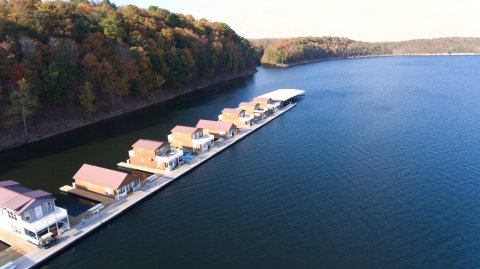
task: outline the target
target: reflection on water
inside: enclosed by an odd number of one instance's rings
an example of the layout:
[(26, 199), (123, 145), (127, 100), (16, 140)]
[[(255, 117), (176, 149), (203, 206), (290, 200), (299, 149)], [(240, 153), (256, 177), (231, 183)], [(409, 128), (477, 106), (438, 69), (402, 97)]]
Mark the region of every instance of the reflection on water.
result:
[(87, 199), (73, 195), (69, 194), (61, 193), (55, 195), (56, 199), (55, 204), (60, 207), (67, 209), (68, 215), (75, 217), (79, 215), (84, 212), (98, 203), (98, 202)]

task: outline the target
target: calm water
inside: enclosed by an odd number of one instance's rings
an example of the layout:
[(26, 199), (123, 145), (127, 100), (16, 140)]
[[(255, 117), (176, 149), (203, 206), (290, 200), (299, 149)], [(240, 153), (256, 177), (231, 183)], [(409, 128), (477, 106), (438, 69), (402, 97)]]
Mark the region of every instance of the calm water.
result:
[(84, 162), (114, 168), (117, 162), (126, 158), (129, 147), (137, 138), (164, 138), (175, 124), (193, 125), (200, 118), (215, 118), (220, 110), (276, 88), (299, 88), (307, 90), (307, 96), (298, 106), (133, 209), (47, 263), (43, 268), (197, 268), (479, 268), (480, 259), (480, 57), (401, 57), (331, 61), (280, 70), (260, 70), (253, 77), (202, 91), (68, 135), (0, 155), (0, 178), (14, 179), (33, 187), (56, 193), (59, 186), (70, 183), (72, 175)]

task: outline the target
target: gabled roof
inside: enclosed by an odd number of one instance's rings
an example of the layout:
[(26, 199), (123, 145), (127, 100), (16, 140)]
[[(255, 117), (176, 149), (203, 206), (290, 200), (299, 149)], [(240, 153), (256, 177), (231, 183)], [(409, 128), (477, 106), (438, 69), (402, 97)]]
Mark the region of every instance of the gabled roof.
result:
[(197, 124), (196, 127), (199, 128), (217, 131), (222, 131), (227, 132), (233, 128), (234, 128), (234, 125), (232, 123), (228, 122), (213, 121), (209, 120), (205, 120), (201, 119)]
[(225, 108), (222, 110), (222, 114), (225, 113), (239, 114), (240, 113), (244, 110), (243, 109), (237, 108)]
[(116, 190), (123, 186), (125, 181), (128, 177), (128, 174), (121, 172), (108, 169), (87, 164), (83, 164), (83, 165), (77, 172), (72, 179), (85, 181), (92, 184), (106, 187), (111, 189)]
[(166, 144), (170, 144), (167, 142), (151, 140), (141, 139), (132, 145), (132, 148), (138, 148), (151, 150), (155, 150), (161, 147)]
[(239, 107), (248, 107), (255, 108), (258, 104), (259, 103), (249, 102), (241, 102), (239, 105)]
[(198, 131), (200, 129), (195, 127), (190, 127), (177, 125), (176, 127), (171, 130), (171, 132), (174, 132), (186, 134), (192, 134)]
[(9, 180), (7, 181), (0, 181), (0, 206), (8, 209), (14, 211), (17, 215), (28, 209), (30, 205), (34, 203), (38, 200), (42, 198), (46, 198), (55, 199), (50, 193), (40, 190), (32, 190), (21, 185), (17, 182)]

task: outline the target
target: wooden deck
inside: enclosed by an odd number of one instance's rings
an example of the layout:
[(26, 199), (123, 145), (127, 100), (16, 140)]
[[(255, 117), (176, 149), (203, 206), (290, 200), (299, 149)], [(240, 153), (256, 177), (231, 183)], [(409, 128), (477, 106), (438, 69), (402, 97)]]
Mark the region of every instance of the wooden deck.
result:
[[(126, 198), (107, 206), (98, 214), (94, 215), (63, 233), (58, 243), (49, 249), (37, 249), (29, 252), (14, 261), (17, 269), (24, 268), (31, 268), (43, 262), (47, 259), (59, 253), (85, 236), (99, 228), (104, 224), (120, 215), (133, 206), (162, 189), (200, 165), (207, 161), (221, 152), (254, 132), (268, 123), (294, 107), (295, 103), (275, 113), (267, 119), (262, 120), (250, 128), (241, 130), (243, 131), (234, 137), (227, 140), (208, 151), (200, 154), (189, 163), (174, 170), (163, 176), (153, 175), (147, 179), (149, 183), (139, 190)], [(68, 189), (63, 187), (60, 189)], [(88, 198), (95, 200), (95, 198)]]
[(131, 164), (125, 162), (121, 162), (117, 164), (117, 166), (133, 170), (137, 170), (150, 173), (152, 174), (161, 175), (159, 176), (166, 174), (166, 172), (165, 170), (152, 168)]
[(63, 192), (64, 192), (78, 196), (84, 198), (98, 202), (103, 204), (105, 207), (112, 204), (116, 202), (117, 201), (113, 198), (109, 197), (89, 191), (77, 188), (67, 185), (64, 186), (59, 189)]
[(7, 243), (10, 247), (0, 252), (0, 266), (9, 262), (9, 261), (13, 261), (19, 258), (23, 255), (36, 249), (37, 249), (37, 246), (21, 238), (16, 236), (9, 232), (2, 229), (0, 229), (0, 241)]

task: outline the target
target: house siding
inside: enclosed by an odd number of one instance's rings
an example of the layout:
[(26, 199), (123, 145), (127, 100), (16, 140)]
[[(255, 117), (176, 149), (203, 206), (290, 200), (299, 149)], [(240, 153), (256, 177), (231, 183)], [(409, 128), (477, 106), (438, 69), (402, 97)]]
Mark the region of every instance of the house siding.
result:
[[(160, 163), (160, 164), (156, 161), (157, 151), (161, 151), (164, 147), (168, 152), (169, 145), (165, 145), (165, 146), (159, 148), (155, 150), (150, 150), (146, 149), (136, 148), (133, 149), (134, 154), (135, 155), (130, 157), (130, 163), (136, 165), (152, 168), (155, 168), (166, 169), (167, 167), (165, 163)], [(143, 163), (142, 161), (143, 158)]]
[(173, 140), (169, 141), (171, 145), (179, 148), (188, 149), (193, 149), (193, 147), (192, 138), (197, 134), (201, 135), (202, 134), (202, 130), (201, 130), (191, 134), (187, 134), (175, 132), (172, 132), (172, 139)]
[[(114, 191), (112, 188), (112, 194), (114, 195), (108, 195), (106, 194), (106, 190), (110, 188), (104, 186), (93, 184), (87, 181), (79, 179), (75, 179), (75, 185), (77, 188), (86, 190), (94, 192), (105, 196), (109, 196), (111, 197), (117, 194), (118, 189)], [(123, 182), (119, 188), (120, 189), (127, 185), (136, 180), (136, 177), (129, 175)]]
[[(41, 208), (42, 212), (42, 216), (44, 216), (54, 211), (55, 209), (55, 204), (54, 199), (44, 199), (37, 201), (28, 207), (28, 209), (23, 212), (20, 216), (22, 220), (28, 222), (32, 222), (37, 220), (35, 210), (39, 205)], [(52, 204), (52, 210), (48, 210), (46, 205), (49, 200)], [(30, 216), (30, 220), (28, 221), (26, 220), (25, 216), (25, 212), (29, 212)]]

